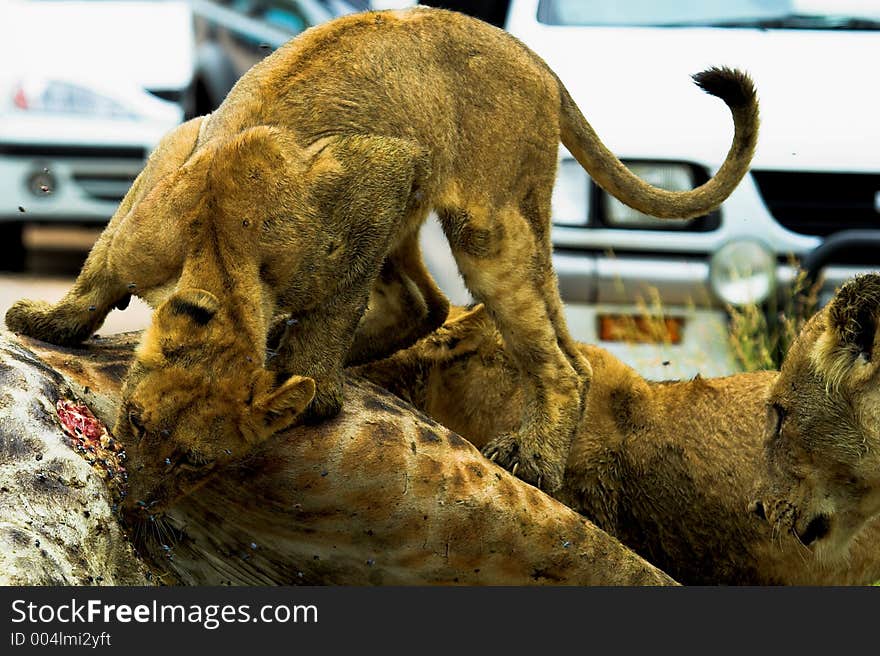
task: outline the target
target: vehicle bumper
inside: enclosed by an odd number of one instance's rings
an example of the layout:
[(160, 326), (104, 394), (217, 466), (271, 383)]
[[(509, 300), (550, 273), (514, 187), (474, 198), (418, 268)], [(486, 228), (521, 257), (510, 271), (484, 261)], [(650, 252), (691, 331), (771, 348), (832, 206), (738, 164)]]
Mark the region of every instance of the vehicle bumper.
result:
[[(640, 298), (648, 303), (657, 296), (657, 290), (662, 290), (663, 305), (695, 306), (699, 308), (723, 309), (725, 304), (712, 292), (710, 282), (710, 266), (707, 257), (658, 257), (638, 255), (599, 255), (566, 251), (555, 251), (553, 259), (558, 278), (561, 296), (565, 302), (592, 303), (630, 303)], [(858, 266), (828, 265), (823, 268), (821, 296), (827, 299), (845, 280), (871, 269)], [(797, 273), (797, 267), (788, 262), (780, 262), (776, 269), (777, 287), (781, 295), (789, 294)]]
[[(42, 155), (37, 151), (24, 155), (0, 155), (0, 221), (79, 222), (96, 223), (106, 221), (112, 216), (121, 200), (144, 165), (147, 150), (141, 146), (118, 151), (131, 151), (130, 155), (109, 157), (100, 155), (77, 156), (75, 148), (70, 156)], [(49, 192), (41, 190), (44, 185)]]
[[(166, 132), (175, 127), (182, 115), (178, 107), (167, 121), (140, 119), (109, 119), (97, 117), (59, 115), (48, 113), (11, 112), (0, 117), (0, 220), (51, 222), (61, 221), (100, 222), (108, 220), (143, 167), (149, 154)], [(41, 184), (49, 189), (48, 193), (40, 189)]]
[[(709, 262), (704, 258), (666, 258), (635, 256), (600, 256), (568, 252), (556, 252), (554, 261), (569, 328), (576, 341), (594, 344), (609, 351), (650, 379), (659, 380), (691, 378), (697, 374), (707, 377), (733, 374), (740, 370), (733, 356), (729, 340), (729, 317), (724, 305), (711, 291)], [(680, 343), (639, 344), (602, 340), (598, 329), (602, 315), (643, 316), (647, 313), (680, 318), (684, 323)], [(853, 276), (866, 271), (865, 267), (845, 266), (826, 266), (822, 274), (824, 282), (819, 292), (820, 305), (826, 303), (839, 285)], [(776, 272), (778, 291), (783, 308), (785, 295), (790, 296), (799, 269), (789, 263), (779, 263)]]
[(725, 311), (718, 309), (699, 309), (681, 306), (664, 306), (664, 316), (683, 320), (679, 343), (652, 343), (640, 344), (628, 342), (604, 340), (600, 338), (599, 325), (602, 316), (613, 315), (644, 316), (644, 308), (636, 305), (608, 304), (589, 304), (574, 302), (565, 302), (564, 309), (569, 330), (577, 341), (598, 346), (608, 351), (633, 368), (646, 378), (652, 380), (690, 379), (698, 374), (704, 377), (724, 376), (740, 371), (728, 345), (728, 318)]

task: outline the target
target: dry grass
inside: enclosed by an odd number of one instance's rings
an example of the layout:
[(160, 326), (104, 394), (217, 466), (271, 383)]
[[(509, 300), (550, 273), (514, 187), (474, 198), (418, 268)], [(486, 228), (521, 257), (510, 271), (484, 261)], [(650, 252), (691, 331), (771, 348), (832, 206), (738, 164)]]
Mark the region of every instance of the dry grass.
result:
[(766, 306), (750, 305), (739, 307), (728, 306), (730, 320), (729, 343), (739, 366), (746, 372), (779, 369), (785, 354), (806, 322), (818, 308), (818, 293), (822, 283), (821, 279), (810, 284), (804, 271), (798, 269), (791, 288), (780, 301), (776, 295), (772, 295)]
[(650, 287), (647, 291), (649, 297), (647, 301), (641, 294), (637, 294), (635, 300), (637, 315), (623, 314), (614, 316), (614, 326), (609, 335), (613, 340), (634, 344), (648, 343), (668, 346), (680, 339), (678, 322), (675, 318), (667, 317), (658, 289)]
[[(788, 263), (797, 271), (791, 286), (781, 294), (771, 294), (771, 298), (764, 303), (736, 307), (728, 305), (729, 325), (727, 339), (736, 365), (742, 371), (777, 370), (792, 343), (807, 321), (817, 311), (819, 293), (823, 282), (821, 278), (810, 284), (796, 259), (792, 257)], [(671, 336), (677, 336), (677, 328), (665, 309), (659, 290), (654, 286), (647, 288), (647, 298), (641, 294), (635, 294), (636, 314), (615, 316), (613, 340), (635, 344), (648, 343), (667, 346), (675, 342)], [(620, 292), (624, 291), (624, 282), (620, 278), (614, 282)], [(695, 309), (695, 304), (691, 301), (685, 304), (685, 312)], [(615, 253), (609, 250), (606, 255), (613, 258)]]

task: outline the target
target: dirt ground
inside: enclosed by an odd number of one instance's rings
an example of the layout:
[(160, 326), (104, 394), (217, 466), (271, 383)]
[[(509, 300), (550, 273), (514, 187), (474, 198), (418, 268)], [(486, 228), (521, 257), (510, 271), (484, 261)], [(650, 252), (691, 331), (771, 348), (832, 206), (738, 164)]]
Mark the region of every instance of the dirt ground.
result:
[[(28, 250), (26, 269), (22, 274), (0, 273), (0, 316), (4, 316), (7, 309), (17, 300), (23, 298), (41, 299), (52, 302), (59, 300), (70, 286), (78, 273), (91, 247), (100, 233), (100, 228), (86, 228), (27, 226), (25, 240)], [(124, 311), (113, 310), (99, 333), (110, 334), (143, 329), (148, 325), (151, 313), (150, 308), (138, 299), (133, 298), (128, 308)]]

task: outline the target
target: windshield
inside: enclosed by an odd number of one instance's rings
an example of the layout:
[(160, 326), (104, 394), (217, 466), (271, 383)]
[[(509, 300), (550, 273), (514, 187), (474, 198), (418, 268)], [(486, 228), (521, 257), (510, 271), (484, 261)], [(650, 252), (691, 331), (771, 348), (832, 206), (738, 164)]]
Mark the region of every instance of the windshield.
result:
[(625, 26), (710, 27), (746, 27), (791, 29), (880, 29), (880, 0), (702, 0), (698, 3), (691, 0), (665, 0), (661, 3), (654, 0), (541, 0), (538, 11), (538, 20), (545, 24), (558, 25)]

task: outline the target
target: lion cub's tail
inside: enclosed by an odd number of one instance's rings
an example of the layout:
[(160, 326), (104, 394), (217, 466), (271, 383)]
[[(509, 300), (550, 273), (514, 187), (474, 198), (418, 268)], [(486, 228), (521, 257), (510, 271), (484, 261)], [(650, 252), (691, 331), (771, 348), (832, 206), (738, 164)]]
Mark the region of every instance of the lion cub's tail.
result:
[(693, 190), (672, 192), (648, 184), (635, 175), (604, 145), (560, 82), (561, 104), (560, 111), (561, 141), (592, 177), (597, 184), (622, 202), (643, 213), (660, 218), (690, 218), (703, 215), (715, 209), (727, 198), (747, 172), (756, 146), (759, 122), (758, 101), (753, 82), (744, 72), (727, 68), (711, 68), (693, 76), (695, 83), (709, 94), (719, 97), (728, 105), (733, 116), (735, 131), (732, 145), (722, 166), (710, 180)]

